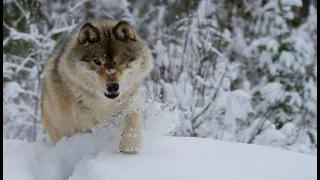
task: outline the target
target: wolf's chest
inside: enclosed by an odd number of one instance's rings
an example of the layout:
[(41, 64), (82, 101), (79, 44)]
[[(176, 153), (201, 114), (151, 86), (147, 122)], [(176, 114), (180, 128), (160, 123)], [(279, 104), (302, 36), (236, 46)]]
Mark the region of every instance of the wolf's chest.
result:
[(77, 125), (79, 129), (90, 129), (101, 122), (101, 121), (106, 119), (106, 117), (109, 117), (114, 116), (125, 111), (129, 104), (118, 101), (110, 102), (102, 102), (96, 101), (98, 102), (92, 103), (89, 105), (79, 104), (79, 103), (74, 106), (73, 111), (73, 115), (75, 119)]

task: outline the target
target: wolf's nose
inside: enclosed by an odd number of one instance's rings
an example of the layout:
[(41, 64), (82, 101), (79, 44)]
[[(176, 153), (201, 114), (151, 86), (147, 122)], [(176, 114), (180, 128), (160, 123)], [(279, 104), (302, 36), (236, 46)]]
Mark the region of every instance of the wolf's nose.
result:
[(112, 93), (117, 92), (119, 89), (119, 84), (117, 83), (111, 83), (107, 84), (107, 90)]

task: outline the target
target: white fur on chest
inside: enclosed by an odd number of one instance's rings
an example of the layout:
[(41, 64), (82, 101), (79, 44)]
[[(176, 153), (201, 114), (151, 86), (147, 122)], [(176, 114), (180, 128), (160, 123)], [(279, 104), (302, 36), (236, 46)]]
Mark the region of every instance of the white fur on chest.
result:
[[(98, 97), (94, 100), (93, 99), (86, 101), (87, 105), (84, 109), (81, 105), (82, 104), (75, 104), (74, 108), (73, 109), (73, 115), (75, 119), (76, 128), (80, 130), (88, 130), (100, 123), (108, 117), (114, 116), (118, 114), (119, 113), (123, 113), (127, 110), (130, 105), (130, 104), (127, 100), (123, 99), (118, 99), (110, 100), (105, 97)], [(98, 99), (100, 98), (105, 98), (105, 99)]]

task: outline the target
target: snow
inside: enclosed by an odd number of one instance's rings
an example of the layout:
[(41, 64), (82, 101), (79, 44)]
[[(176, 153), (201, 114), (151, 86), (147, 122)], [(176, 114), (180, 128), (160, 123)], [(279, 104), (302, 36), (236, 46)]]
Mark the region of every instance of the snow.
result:
[(287, 122), (281, 130), (285, 135), (290, 136), (296, 129), (296, 128), (295, 124), (289, 122), (288, 124)]
[(301, 7), (302, 5), (302, 1), (300, 0), (281, 0), (282, 5), (293, 6)]
[(283, 93), (282, 92), (283, 87), (280, 83), (276, 82), (272, 82), (274, 83), (269, 83), (262, 87), (261, 86), (260, 93), (264, 95), (264, 98), (268, 100), (270, 102), (275, 102), (275, 100), (279, 99), (279, 94)]
[(11, 180), (85, 180), (89, 179), (102, 180), (123, 180), (132, 179), (147, 180), (152, 179), (157, 180), (170, 179), (179, 180), (207, 179), (224, 180), (282, 180), (286, 179), (295, 180), (307, 179), (311, 180), (316, 179), (316, 156), (288, 151), (275, 148), (209, 139), (190, 137), (172, 137), (168, 135), (176, 125), (174, 120), (178, 118), (179, 113), (160, 106), (160, 104), (152, 103), (146, 109), (153, 109), (145, 111), (146, 120), (143, 145), (138, 154), (121, 154), (118, 148), (121, 131), (121, 126), (111, 121), (106, 128), (97, 128), (90, 134), (79, 134), (72, 137), (61, 139), (54, 148), (51, 144), (38, 142), (30, 143), (20, 140), (10, 140), (4, 139), (4, 180)]
[(18, 97), (19, 93), (22, 93), (26, 91), (22, 88), (21, 87), (18, 83), (14, 82), (11, 82), (9, 83), (4, 87), (3, 92), (4, 92), (8, 95), (9, 95), (13, 98), (14, 98)]
[(64, 141), (58, 144), (56, 148), (48, 147), (35, 143), (28, 143), (18, 140), (4, 140), (4, 179), (27, 180), (37, 179), (56, 180), (60, 179), (79, 180), (85, 179), (106, 180), (110, 179), (117, 180), (137, 179), (142, 180), (152, 179), (156, 180), (171, 179), (182, 179), (186, 180), (201, 179), (232, 180), (283, 180), (285, 179), (296, 180), (306, 179), (311, 180), (316, 179), (316, 157), (309, 155), (296, 153), (274, 148), (219, 141), (207, 139), (187, 137), (159, 137), (150, 141), (144, 142), (144, 145), (139, 154), (132, 155), (122, 154), (117, 150), (115, 141), (107, 141), (107, 137), (93, 135), (88, 135), (76, 136), (68, 141)]

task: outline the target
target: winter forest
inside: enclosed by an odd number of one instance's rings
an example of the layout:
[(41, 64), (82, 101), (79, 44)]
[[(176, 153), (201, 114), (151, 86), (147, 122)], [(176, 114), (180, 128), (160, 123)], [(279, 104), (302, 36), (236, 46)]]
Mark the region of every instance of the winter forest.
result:
[(317, 149), (317, 0), (81, 0), (77, 1), (59, 0), (3, 0), (3, 139), (20, 139), (28, 141), (49, 141), (40, 122), (41, 115), (40, 106), (41, 89), (43, 76), (43, 65), (51, 54), (60, 36), (88, 20), (116, 19), (128, 21), (142, 38), (146, 40), (152, 51), (154, 62), (154, 68), (144, 83), (145, 104), (152, 102), (161, 102), (163, 111), (179, 112), (178, 125), (173, 133), (174, 136), (197, 137), (275, 147), (292, 151), (316, 155)]

